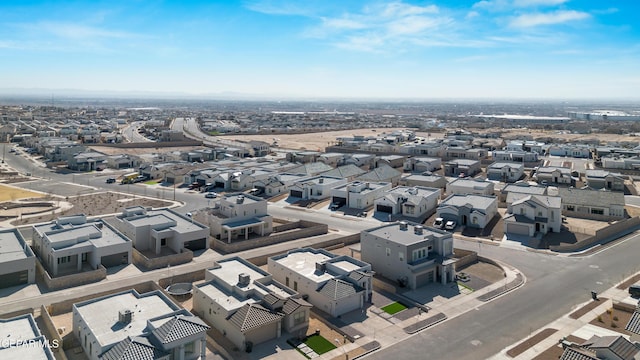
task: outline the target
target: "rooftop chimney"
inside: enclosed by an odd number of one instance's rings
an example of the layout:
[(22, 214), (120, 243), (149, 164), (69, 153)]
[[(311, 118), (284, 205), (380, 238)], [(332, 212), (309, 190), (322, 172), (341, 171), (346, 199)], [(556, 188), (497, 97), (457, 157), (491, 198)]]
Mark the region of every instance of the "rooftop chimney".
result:
[(408, 225), (406, 221), (401, 221), (399, 224), (400, 231), (401, 230), (406, 231), (408, 227)]

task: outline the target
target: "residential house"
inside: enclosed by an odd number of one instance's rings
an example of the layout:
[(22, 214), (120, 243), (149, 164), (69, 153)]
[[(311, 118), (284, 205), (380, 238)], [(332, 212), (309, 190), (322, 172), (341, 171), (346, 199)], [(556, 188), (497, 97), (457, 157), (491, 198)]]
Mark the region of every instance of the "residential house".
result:
[(494, 183), (484, 179), (466, 178), (457, 178), (450, 182), (446, 186), (446, 190), (447, 194), (465, 194), (488, 195), (494, 195)]
[(563, 215), (574, 217), (598, 220), (617, 220), (625, 218), (625, 202), (624, 193), (604, 190), (581, 189), (571, 188), (558, 188), (558, 194), (562, 199)]
[(356, 179), (357, 180), (365, 182), (390, 182), (393, 186), (397, 186), (403, 173), (385, 164), (384, 164), (366, 173), (358, 176)]
[(525, 196), (530, 195), (547, 195), (548, 188), (547, 186), (539, 185), (532, 183), (522, 181), (511, 184), (507, 184), (500, 190), (499, 199), (500, 202), (505, 202), (508, 204), (512, 203), (513, 201)]
[(399, 182), (399, 185), (404, 186), (412, 187), (413, 186), (418, 186), (438, 188), (444, 189), (446, 187), (447, 183), (446, 177), (439, 175), (431, 173), (426, 172), (421, 174), (413, 174), (402, 177)]
[(106, 166), (113, 169), (124, 169), (133, 167), (133, 161), (131, 157), (127, 155), (124, 155), (120, 154), (122, 155), (117, 155), (107, 156), (106, 159)]
[(397, 223), (391, 223), (370, 229), (361, 232), (361, 259), (370, 264), (377, 275), (397, 282), (400, 286), (409, 288), (413, 290), (431, 283), (438, 282), (443, 284), (455, 281), (455, 276), (453, 252), (453, 238), (451, 233), (441, 230), (401, 221)]
[(344, 164), (344, 162), (346, 155), (342, 153), (324, 153), (319, 156), (317, 161), (320, 162), (324, 163), (334, 168)]
[(194, 288), (193, 303), (194, 311), (211, 324), (236, 346), (240, 349), (250, 350), (252, 346), (280, 337), (284, 331), (297, 338), (304, 338), (309, 325), (309, 316), (312, 305), (302, 299), (298, 293), (274, 280), (270, 274), (249, 262), (238, 257), (232, 257), (215, 263), (214, 267), (205, 271), (205, 282)]
[(284, 254), (273, 256), (268, 259), (268, 271), (272, 274), (274, 279), (297, 292), (318, 309), (334, 317), (342, 315), (351, 311), (364, 308), (365, 304), (371, 301), (372, 289), (372, 277), (371, 266), (367, 263), (348, 256), (338, 256), (321, 249), (302, 248), (292, 250)]
[(494, 217), (497, 213), (497, 200), (495, 196), (479, 195), (468, 194), (464, 195), (456, 194), (452, 194), (440, 203), (436, 210), (437, 216), (442, 218), (446, 221), (454, 221), (459, 225), (477, 228), (484, 228)]
[(308, 178), (296, 182), (290, 186), (289, 191), (290, 196), (296, 198), (300, 198), (305, 200), (309, 199), (311, 200), (324, 199), (331, 196), (331, 189), (338, 186), (343, 185), (347, 183), (346, 179), (336, 177), (320, 176), (316, 176)]
[(412, 187), (398, 186), (388, 191), (374, 201), (376, 212), (387, 213), (391, 215), (400, 215), (415, 218), (419, 218), (426, 215), (430, 215), (435, 209), (441, 194), (441, 189), (417, 186)]
[(273, 222), (272, 218), (267, 211), (267, 201), (259, 197), (248, 194), (238, 193), (228, 193), (217, 199), (212, 207), (205, 209), (207, 211), (198, 211), (192, 215), (195, 219), (208, 225), (211, 236), (229, 243), (236, 240), (247, 240), (251, 236), (267, 236), (272, 232)]
[(133, 241), (133, 247), (141, 252), (148, 251), (157, 255), (161, 254), (164, 249), (169, 249), (176, 253), (181, 253), (186, 249), (193, 251), (209, 248), (209, 228), (193, 219), (168, 209), (152, 210), (147, 211), (144, 207), (136, 206), (123, 209), (122, 214), (113, 218), (112, 225), (127, 237)]
[(561, 232), (562, 218), (561, 213), (562, 209), (560, 197), (550, 196), (528, 195), (510, 204), (504, 217), (504, 232), (507, 234), (523, 235), (533, 237), (536, 233), (543, 234), (550, 232)]
[(353, 164), (348, 164), (350, 165), (345, 165), (339, 166), (334, 169), (322, 173), (319, 175), (327, 176), (344, 178), (349, 182), (354, 181), (357, 177), (362, 175), (368, 172), (358, 167)]
[(596, 189), (604, 189), (614, 191), (624, 191), (625, 186), (624, 183), (624, 178), (622, 174), (610, 172), (605, 170), (586, 170), (586, 184), (589, 188)]
[(469, 148), (465, 146), (448, 146), (445, 151), (443, 158), (448, 160), (459, 159), (477, 160), (478, 161), (487, 158), (489, 152), (485, 149), (477, 148)]
[(371, 154), (355, 153), (349, 155), (349, 157), (345, 159), (345, 165), (352, 164), (363, 169), (368, 170), (374, 167), (375, 159), (375, 155)]
[(481, 164), (478, 160), (460, 159), (454, 159), (446, 162), (444, 166), (444, 172), (445, 176), (451, 176), (456, 177), (463, 176), (468, 176), (472, 177), (481, 172)]
[(567, 144), (561, 145), (552, 145), (547, 149), (548, 154), (554, 156), (558, 156), (580, 158), (591, 158), (591, 147), (583, 145), (575, 144), (577, 145)]
[(281, 173), (283, 174), (276, 174), (266, 179), (258, 180), (253, 183), (254, 188), (258, 189), (262, 193), (268, 196), (275, 196), (289, 191), (289, 187), (295, 183), (303, 180), (308, 178), (310, 176), (297, 174)]
[(440, 158), (420, 157), (410, 157), (405, 160), (404, 165), (404, 170), (410, 172), (415, 173), (432, 172), (441, 168), (442, 166), (442, 161)]
[(164, 359), (187, 360), (204, 359), (206, 352), (206, 333), (210, 328), (206, 323), (186, 310), (175, 305), (168, 297), (158, 290), (140, 295), (135, 289), (123, 292), (107, 295), (73, 304), (73, 331), (86, 357), (91, 360), (120, 359)]
[(494, 162), (487, 167), (487, 179), (504, 182), (510, 182), (512, 183), (520, 180), (524, 175), (524, 166), (522, 163), (504, 162)]
[(405, 162), (406, 156), (396, 155), (385, 155), (376, 157), (375, 164), (375, 168), (379, 167), (383, 165), (387, 165), (393, 168), (398, 169), (402, 169)]
[(33, 226), (33, 247), (40, 256), (40, 260), (52, 277), (82, 272), (84, 265), (95, 271), (101, 266), (106, 268), (131, 263), (132, 259), (132, 241), (103, 221), (88, 222), (84, 215), (75, 215), (60, 218), (50, 223)]
[(341, 206), (345, 205), (349, 208), (359, 209), (363, 210), (371, 207), (374, 205), (374, 201), (392, 188), (391, 183), (367, 183), (358, 181), (354, 181), (346, 184), (335, 187), (331, 190), (331, 203)]
[(42, 334), (31, 312), (23, 315), (0, 320), (0, 337), (3, 343), (0, 349), (0, 358), (5, 359), (30, 359), (53, 360), (57, 359), (50, 348), (54, 346), (62, 346), (61, 343), (50, 341)]
[(545, 185), (555, 184), (556, 185), (566, 185), (575, 186), (575, 180), (572, 176), (571, 169), (564, 167), (548, 166), (543, 167), (539, 167), (535, 173), (535, 178), (538, 183)]
[(311, 163), (316, 162), (322, 153), (317, 151), (301, 151), (297, 152), (290, 152), (286, 154), (286, 160), (290, 162), (299, 163)]
[(263, 157), (269, 154), (270, 152), (270, 147), (269, 143), (262, 141), (254, 140), (250, 140), (249, 142), (249, 146), (253, 149), (254, 155), (254, 156), (259, 157)]
[(30, 247), (27, 244), (19, 231), (15, 228), (0, 230), (0, 288), (4, 288), (9, 287), (27, 284), (31, 284), (35, 282), (36, 266), (36, 258)]
[(564, 340), (562, 344), (564, 350), (559, 360), (637, 360), (640, 356), (640, 348), (622, 336), (603, 336), (593, 335), (589, 340), (585, 341), (581, 344), (577, 344)]
[(538, 152), (516, 151), (493, 151), (492, 155), (493, 159), (497, 162), (508, 162), (525, 163), (538, 162)]
[(79, 153), (73, 156), (68, 159), (67, 164), (69, 169), (79, 171), (93, 171), (99, 169), (103, 169), (107, 166), (103, 164), (105, 163), (107, 159), (106, 155), (104, 154), (93, 151)]

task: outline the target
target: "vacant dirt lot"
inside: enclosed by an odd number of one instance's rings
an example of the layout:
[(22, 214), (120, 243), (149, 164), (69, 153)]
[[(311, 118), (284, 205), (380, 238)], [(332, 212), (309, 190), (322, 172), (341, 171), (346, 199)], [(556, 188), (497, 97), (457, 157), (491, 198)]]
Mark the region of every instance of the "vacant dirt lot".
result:
[(12, 201), (25, 198), (43, 197), (44, 195), (40, 193), (30, 191), (1, 184), (0, 185), (0, 202), (7, 201)]

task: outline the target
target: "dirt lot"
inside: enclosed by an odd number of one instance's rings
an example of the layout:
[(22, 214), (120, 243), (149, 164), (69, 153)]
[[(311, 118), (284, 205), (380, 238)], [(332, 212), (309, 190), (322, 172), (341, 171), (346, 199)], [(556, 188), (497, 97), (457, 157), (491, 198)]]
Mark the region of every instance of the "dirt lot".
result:
[(9, 186), (0, 183), (0, 202), (7, 201), (11, 201), (25, 198), (29, 198), (40, 197), (44, 196), (43, 194), (22, 189)]
[[(102, 193), (70, 197), (64, 200), (72, 205), (73, 207), (60, 213), (51, 214), (49, 213), (13, 221), (12, 225), (18, 226), (28, 224), (51, 221), (63, 215), (80, 214), (84, 214), (87, 216), (91, 216), (116, 213), (121, 212), (124, 208), (133, 206), (156, 207), (162, 207), (171, 205), (172, 203), (156, 199), (143, 198), (120, 193), (106, 192)], [(56, 200), (59, 198), (51, 197), (46, 197), (42, 200)]]

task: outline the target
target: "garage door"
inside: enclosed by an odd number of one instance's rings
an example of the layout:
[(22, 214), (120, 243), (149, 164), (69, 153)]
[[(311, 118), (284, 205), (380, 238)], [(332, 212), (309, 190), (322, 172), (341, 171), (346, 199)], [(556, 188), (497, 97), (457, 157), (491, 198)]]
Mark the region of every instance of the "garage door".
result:
[(193, 240), (188, 242), (185, 242), (184, 247), (192, 251), (201, 250), (201, 249), (205, 249), (206, 243), (206, 239), (202, 238), (204, 239)]
[(337, 204), (341, 206), (345, 205), (346, 203), (346, 198), (340, 197), (333, 197), (331, 203), (333, 204)]
[(105, 256), (104, 255), (101, 259), (101, 263), (104, 267), (108, 268), (109, 267), (117, 266), (128, 263), (128, 255), (127, 251), (122, 253)]
[(416, 278), (416, 286), (417, 288), (433, 282), (434, 278), (434, 273), (433, 271), (429, 271), (429, 272), (417, 275)]
[(223, 182), (215, 182), (215, 187), (224, 189), (225, 187), (225, 183)]
[(512, 223), (508, 223), (507, 225), (507, 229), (506, 229), (508, 234), (512, 234), (529, 236), (529, 228), (527, 225), (523, 224)]
[(23, 270), (25, 271), (16, 272), (3, 275), (0, 275), (0, 287), (5, 288), (19, 285), (28, 284), (28, 270)]
[(377, 205), (376, 210), (376, 211), (381, 212), (388, 213), (392, 213), (393, 211), (392, 207), (390, 206), (381, 205)]
[(302, 191), (295, 190), (291, 190), (290, 192), (290, 196), (293, 197), (302, 198)]

